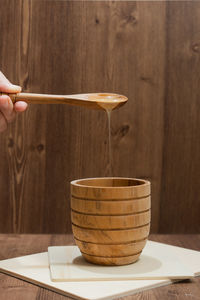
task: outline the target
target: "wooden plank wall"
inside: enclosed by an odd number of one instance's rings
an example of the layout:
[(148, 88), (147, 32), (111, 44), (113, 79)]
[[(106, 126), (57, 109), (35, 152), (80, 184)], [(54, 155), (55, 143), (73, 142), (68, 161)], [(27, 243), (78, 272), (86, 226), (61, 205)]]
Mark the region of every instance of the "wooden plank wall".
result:
[[(200, 3), (188, 1), (181, 2), (129, 1), (88, 1), (0, 0), (0, 68), (11, 81), (22, 86), (24, 91), (43, 93), (68, 94), (90, 92), (114, 92), (127, 95), (129, 99), (128, 104), (112, 114), (113, 176), (122, 176), (146, 178), (152, 182), (152, 232), (200, 232), (199, 212), (200, 208), (200, 133), (199, 76), (200, 62)], [(16, 122), (4, 133), (0, 135), (0, 232), (29, 233), (63, 233), (71, 231), (69, 197), (69, 182), (73, 179), (108, 175), (108, 133), (106, 113), (62, 105), (30, 105), (26, 113), (18, 116)]]

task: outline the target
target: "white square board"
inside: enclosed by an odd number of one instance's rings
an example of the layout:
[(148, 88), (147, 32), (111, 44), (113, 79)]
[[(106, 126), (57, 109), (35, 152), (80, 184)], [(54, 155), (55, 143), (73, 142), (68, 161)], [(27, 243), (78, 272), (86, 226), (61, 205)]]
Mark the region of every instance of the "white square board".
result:
[(185, 279), (192, 278), (194, 275), (187, 265), (183, 264), (173, 252), (165, 245), (152, 242), (148, 242), (143, 251), (138, 261), (132, 264), (121, 266), (102, 266), (89, 263), (83, 258), (80, 251), (77, 246), (56, 246), (48, 248), (50, 271), (52, 281), (87, 281), (110, 280), (128, 280), (135, 279), (133, 280), (160, 279)]
[[(70, 296), (76, 299), (88, 299), (92, 300), (115, 299), (119, 297), (137, 293), (148, 289), (158, 287), (172, 283), (174, 282), (168, 279), (160, 280), (139, 280), (117, 281), (103, 281), (81, 282), (52, 282), (50, 278), (48, 256), (48, 252), (30, 255), (22, 257), (14, 258), (0, 261), (0, 272), (6, 273), (16, 277), (57, 292), (63, 295)], [(176, 254), (183, 263), (187, 265), (196, 276), (200, 275), (200, 252), (178, 247), (147, 241), (150, 243), (158, 244), (171, 250)]]

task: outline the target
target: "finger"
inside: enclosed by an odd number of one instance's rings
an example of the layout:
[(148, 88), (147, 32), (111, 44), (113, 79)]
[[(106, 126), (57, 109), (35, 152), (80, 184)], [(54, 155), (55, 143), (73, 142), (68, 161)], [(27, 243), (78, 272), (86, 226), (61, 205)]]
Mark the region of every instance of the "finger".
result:
[(5, 77), (3, 73), (0, 70), (0, 92), (11, 93), (17, 93), (21, 92), (21, 88), (20, 86), (11, 84), (9, 80)]
[(2, 132), (6, 130), (7, 128), (7, 123), (5, 118), (3, 114), (0, 112), (0, 132)]
[(13, 104), (9, 96), (5, 95), (1, 96), (0, 97), (0, 109), (1, 113), (5, 116), (4, 117), (8, 123), (12, 122), (16, 114), (16, 113), (13, 109)]
[(26, 110), (28, 105), (27, 104), (27, 103), (22, 101), (18, 101), (14, 104), (14, 108), (16, 112), (22, 112)]

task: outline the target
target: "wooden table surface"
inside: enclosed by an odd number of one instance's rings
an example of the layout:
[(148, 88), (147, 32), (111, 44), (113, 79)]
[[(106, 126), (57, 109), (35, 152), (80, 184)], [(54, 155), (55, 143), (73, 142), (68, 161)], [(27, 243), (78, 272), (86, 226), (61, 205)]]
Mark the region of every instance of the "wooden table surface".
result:
[[(51, 245), (65, 245), (74, 244), (72, 235), (59, 235), (55, 234), (49, 235), (28, 235), (22, 234), (18, 235), (8, 234), (0, 234), (0, 259), (4, 259), (47, 251), (47, 247)], [(56, 293), (12, 277), (0, 273), (0, 300), (41, 300), (50, 299), (57, 300), (71, 299), (71, 298), (62, 296)], [(143, 300), (150, 299), (152, 300), (157, 299), (161, 300), (170, 299), (178, 299), (185, 300), (183, 299), (195, 300), (200, 299), (200, 277), (192, 280), (191, 281), (187, 280), (174, 284), (150, 290), (130, 296), (123, 297), (124, 300)], [(200, 251), (200, 235), (151, 235), (149, 239), (156, 241), (192, 249)]]

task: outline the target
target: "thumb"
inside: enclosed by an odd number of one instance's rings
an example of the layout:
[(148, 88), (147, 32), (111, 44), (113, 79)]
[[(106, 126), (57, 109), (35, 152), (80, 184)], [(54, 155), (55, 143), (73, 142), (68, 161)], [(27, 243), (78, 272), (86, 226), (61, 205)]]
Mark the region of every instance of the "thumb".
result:
[(17, 93), (21, 92), (21, 88), (20, 86), (11, 84), (9, 80), (5, 77), (3, 73), (0, 70), (0, 92), (9, 93)]

